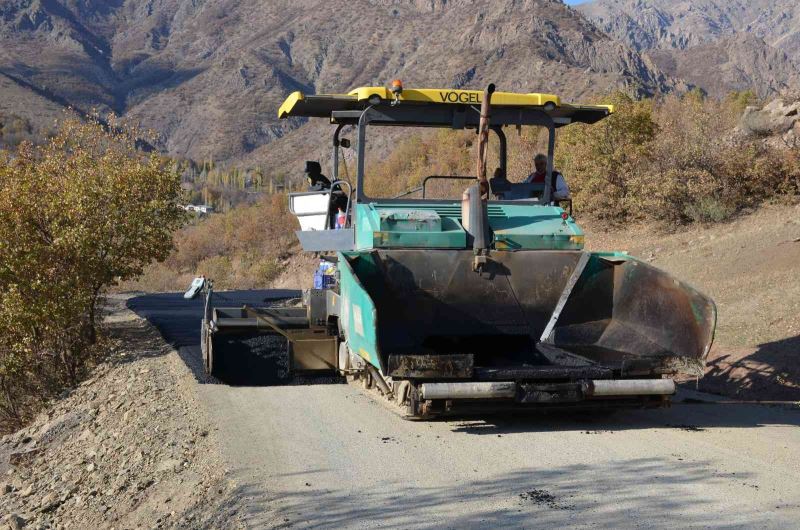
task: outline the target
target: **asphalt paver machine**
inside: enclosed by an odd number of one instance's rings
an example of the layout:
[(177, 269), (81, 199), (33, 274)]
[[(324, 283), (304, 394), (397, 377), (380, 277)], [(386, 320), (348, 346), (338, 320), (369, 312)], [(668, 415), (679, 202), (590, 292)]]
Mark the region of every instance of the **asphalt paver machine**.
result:
[[(655, 407), (667, 405), (675, 391), (676, 376), (701, 377), (714, 333), (717, 312), (711, 299), (670, 275), (623, 252), (591, 252), (584, 250), (584, 233), (567, 211), (553, 200), (553, 159), (557, 128), (573, 124), (598, 122), (613, 113), (613, 107), (567, 104), (555, 95), (531, 93), (437, 89), (405, 89), (397, 82), (391, 87), (363, 87), (342, 95), (291, 94), (279, 109), (279, 118), (326, 118), (333, 127), (332, 188), (289, 195), (290, 209), (300, 220), (297, 235), (305, 251), (321, 253), (336, 266), (336, 280), (324, 288), (304, 291), (302, 303), (289, 307), (213, 307), (209, 293), (202, 325), (202, 341), (206, 370), (221, 377), (260, 370), (254, 359), (278, 353), (288, 359), (286, 373), (335, 372), (359, 380), (384, 395), (410, 418), (427, 418), (452, 412), (500, 407), (585, 408)], [(378, 127), (420, 127), (475, 130), (480, 136), (476, 175), (432, 175), (408, 195), (384, 199), (367, 195), (366, 147), (370, 131)], [(548, 162), (545, 183), (504, 183), (506, 194), (495, 193), (486, 177), (486, 150), (490, 136), (502, 174), (507, 171), (506, 129), (532, 126), (544, 128), (548, 134)], [(355, 182), (338, 179), (344, 130), (354, 131)], [(456, 198), (433, 198), (430, 188), (443, 182), (460, 189)], [(334, 228), (332, 205), (344, 197), (345, 227)]]

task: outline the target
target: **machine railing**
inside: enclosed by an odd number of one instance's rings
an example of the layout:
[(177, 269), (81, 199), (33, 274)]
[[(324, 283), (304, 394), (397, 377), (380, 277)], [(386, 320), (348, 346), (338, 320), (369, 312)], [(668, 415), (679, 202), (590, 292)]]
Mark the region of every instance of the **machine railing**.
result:
[[(331, 185), (330, 191), (331, 193), (328, 206), (330, 211), (335, 190), (338, 187), (341, 192), (345, 193), (342, 184), (347, 187), (346, 197), (347, 199), (345, 211), (345, 226), (341, 227), (344, 228), (350, 223), (350, 212), (352, 200), (352, 186), (348, 181), (342, 180), (335, 180)], [(327, 217), (326, 229), (330, 229), (330, 216)]]
[(460, 176), (432, 175), (427, 177), (423, 180), (422, 189), (422, 197), (423, 199), (427, 198), (427, 186), (429, 181), (434, 180), (468, 180), (472, 181), (475, 180), (475, 176)]
[(392, 197), (392, 199), (398, 199), (423, 191), (423, 186), (417, 186)]
[[(450, 176), (444, 175), (431, 175), (424, 179), (422, 185), (410, 189), (392, 197), (392, 199), (400, 199), (417, 193), (422, 192), (422, 199), (427, 199), (429, 193), (428, 182), (434, 180), (463, 180), (468, 181), (475, 180), (475, 177), (454, 175)], [(513, 188), (525, 187), (531, 194), (538, 192), (543, 194), (544, 188), (544, 184), (509, 183), (509, 190), (496, 190), (501, 193), (509, 191)], [(568, 211), (569, 215), (573, 216), (573, 202), (571, 198), (566, 199), (557, 199), (552, 202)]]
[[(346, 196), (347, 200), (345, 208), (345, 220), (349, 224), (350, 213), (352, 201), (352, 187), (348, 181), (337, 180), (332, 183), (330, 188), (325, 190), (289, 193), (289, 211), (299, 219), (302, 230), (331, 230), (331, 225), (332, 209), (332, 205), (335, 198), (337, 189)], [(324, 215), (324, 222), (321, 221)], [(315, 201), (318, 196), (319, 200)]]

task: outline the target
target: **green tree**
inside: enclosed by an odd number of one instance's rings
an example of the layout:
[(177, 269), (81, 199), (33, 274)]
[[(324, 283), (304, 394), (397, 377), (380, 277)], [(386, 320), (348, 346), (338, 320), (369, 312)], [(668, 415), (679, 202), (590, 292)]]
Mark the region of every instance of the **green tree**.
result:
[(653, 118), (652, 101), (636, 101), (622, 93), (616, 93), (609, 99), (615, 106), (615, 112), (609, 117), (594, 125), (574, 125), (566, 128), (559, 134), (556, 156), (556, 167), (568, 177), (577, 208), (586, 209), (603, 218), (621, 219), (636, 196), (636, 178), (643, 159), (647, 157), (648, 150), (659, 129)]
[(736, 91), (732, 92), (727, 96), (727, 100), (731, 105), (733, 111), (738, 119), (748, 106), (756, 105), (759, 103), (759, 99), (756, 93), (752, 90), (746, 90), (742, 91)]
[(21, 421), (34, 404), (80, 379), (93, 355), (93, 345), (97, 342), (98, 306), (105, 288), (140, 274), (151, 261), (165, 259), (172, 248), (172, 232), (180, 225), (185, 214), (176, 206), (180, 193), (180, 179), (169, 163), (154, 154), (146, 156), (135, 149), (141, 131), (126, 128), (112, 117), (107, 128), (95, 120), (84, 122), (68, 117), (53, 139), (39, 147), (23, 142), (12, 157), (0, 158), (0, 392), (0, 409), (7, 417)]

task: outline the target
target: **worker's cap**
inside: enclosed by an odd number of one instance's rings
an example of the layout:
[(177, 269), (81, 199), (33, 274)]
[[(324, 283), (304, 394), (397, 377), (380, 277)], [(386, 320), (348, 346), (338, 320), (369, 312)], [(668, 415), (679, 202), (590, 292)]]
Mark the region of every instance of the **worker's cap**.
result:
[(317, 174), (321, 173), (321, 165), (316, 161), (305, 161), (305, 174)]

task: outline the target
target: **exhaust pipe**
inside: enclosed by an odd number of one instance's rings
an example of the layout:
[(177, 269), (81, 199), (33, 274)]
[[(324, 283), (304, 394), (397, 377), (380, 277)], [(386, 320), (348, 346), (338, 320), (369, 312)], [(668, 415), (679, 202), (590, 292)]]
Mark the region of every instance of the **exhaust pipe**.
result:
[(671, 379), (640, 379), (638, 380), (592, 380), (588, 386), (586, 394), (593, 397), (620, 396), (657, 395), (673, 395), (676, 391), (676, 383)]

